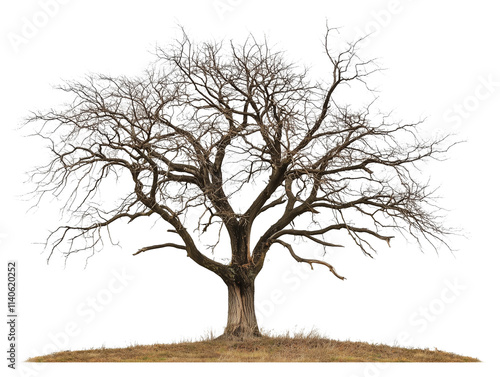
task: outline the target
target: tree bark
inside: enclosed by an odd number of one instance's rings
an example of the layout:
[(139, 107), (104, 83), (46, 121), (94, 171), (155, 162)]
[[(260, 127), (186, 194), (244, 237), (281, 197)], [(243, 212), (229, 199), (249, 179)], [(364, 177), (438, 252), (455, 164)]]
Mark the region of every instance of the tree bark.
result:
[(241, 283), (234, 282), (226, 283), (228, 287), (228, 315), (226, 328), (222, 337), (235, 338), (244, 338), (261, 336), (258, 326), (255, 312), (254, 299), (254, 281)]

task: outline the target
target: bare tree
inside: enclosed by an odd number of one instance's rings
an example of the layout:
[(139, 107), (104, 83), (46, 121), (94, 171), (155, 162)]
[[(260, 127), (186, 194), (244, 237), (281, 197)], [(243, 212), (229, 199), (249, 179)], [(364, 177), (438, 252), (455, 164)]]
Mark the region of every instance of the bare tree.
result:
[[(224, 336), (248, 337), (260, 335), (254, 308), (254, 280), (265, 264), (266, 255), (273, 246), (285, 248), (298, 263), (325, 265), (338, 279), (344, 279), (327, 260), (311, 259), (296, 251), (296, 240), (307, 241), (329, 249), (343, 246), (331, 238), (345, 239), (346, 235), (366, 256), (371, 256), (378, 240), (389, 242), (397, 232), (434, 245), (441, 242), (448, 231), (441, 222), (428, 185), (417, 179), (415, 164), (446, 152), (450, 145), (446, 139), (424, 140), (418, 134), (418, 123), (391, 122), (388, 115), (370, 113), (371, 104), (359, 110), (340, 104), (336, 94), (343, 84), (365, 83), (365, 78), (377, 69), (375, 62), (359, 59), (357, 41), (334, 53), (331, 43), (332, 29), (325, 34), (324, 49), (332, 69), (324, 81), (312, 82), (307, 71), (287, 61), (283, 53), (250, 36), (241, 46), (233, 43), (194, 43), (186, 35), (171, 46), (156, 49), (157, 59), (144, 76), (136, 78), (90, 75), (85, 80), (65, 83), (60, 89), (70, 94), (71, 102), (58, 110), (35, 113), (27, 120), (39, 125), (35, 133), (49, 141), (52, 155), (51, 162), (33, 172), (37, 196), (67, 194), (68, 199), (63, 209), (72, 214), (73, 223), (58, 227), (48, 238), (49, 257), (61, 247), (66, 256), (81, 251), (94, 252), (102, 243), (103, 232), (115, 222), (153, 216), (163, 220), (170, 235), (165, 237), (165, 243), (142, 247), (135, 255), (154, 249), (167, 248), (184, 250), (193, 261), (221, 277), (228, 287), (228, 318)], [(210, 249), (200, 246), (200, 237), (186, 226), (194, 220), (200, 235), (207, 232), (216, 236), (217, 242), (212, 248), (222, 247), (221, 234), (227, 236), (231, 254), (228, 263), (217, 261)], [(128, 192), (110, 209), (99, 201), (98, 190), (113, 178)], [(269, 222), (267, 229), (256, 235), (254, 224), (263, 217)], [(242, 202), (241, 192), (247, 196), (251, 186), (254, 197)]]

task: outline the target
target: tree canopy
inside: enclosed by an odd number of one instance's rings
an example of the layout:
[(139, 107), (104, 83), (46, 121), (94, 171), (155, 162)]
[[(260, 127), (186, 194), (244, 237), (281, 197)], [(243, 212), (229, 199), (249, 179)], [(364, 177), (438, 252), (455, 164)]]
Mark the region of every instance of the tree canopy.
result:
[[(242, 45), (231, 42), (194, 42), (186, 35), (168, 47), (157, 47), (155, 63), (140, 77), (88, 75), (85, 80), (67, 82), (58, 88), (68, 94), (71, 101), (61, 108), (33, 114), (28, 121), (40, 125), (36, 132), (49, 142), (52, 159), (32, 174), (38, 196), (68, 194), (64, 210), (73, 214), (73, 223), (62, 225), (51, 234), (47, 244), (51, 253), (64, 246), (66, 255), (99, 247), (104, 231), (117, 221), (133, 221), (142, 217), (155, 217), (165, 221), (165, 243), (145, 246), (134, 254), (160, 248), (182, 249), (195, 262), (220, 276), (231, 290), (227, 333), (240, 334), (247, 326), (257, 329), (253, 312), (253, 281), (264, 265), (266, 255), (273, 245), (284, 247), (297, 262), (324, 265), (338, 278), (345, 279), (329, 261), (303, 257), (293, 244), (295, 238), (328, 248), (345, 246), (336, 240), (336, 234), (343, 233), (367, 256), (373, 255), (375, 239), (388, 242), (398, 233), (431, 243), (442, 242), (449, 230), (442, 224), (429, 182), (420, 178), (417, 165), (427, 159), (438, 158), (452, 145), (447, 136), (426, 140), (419, 133), (420, 122), (393, 121), (391, 115), (373, 111), (373, 103), (359, 109), (344, 103), (336, 96), (341, 86), (366, 82), (367, 77), (378, 69), (375, 61), (361, 59), (358, 52), (359, 41), (347, 44), (340, 52), (331, 42), (333, 30), (327, 30), (323, 48), (331, 69), (319, 80), (312, 80), (308, 70), (288, 61), (285, 53), (251, 36)], [(215, 260), (209, 248), (203, 248), (187, 223), (195, 223), (199, 234), (212, 232), (219, 241), (222, 232), (228, 236), (231, 255), (228, 264)], [(109, 180), (117, 180), (126, 193), (111, 204), (97, 201), (99, 189)], [(261, 233), (252, 232), (255, 221), (271, 214), (270, 225)], [(231, 293), (234, 297), (236, 313), (231, 314)], [(237, 311), (238, 301), (244, 309)], [(250, 286), (249, 293), (240, 293)]]

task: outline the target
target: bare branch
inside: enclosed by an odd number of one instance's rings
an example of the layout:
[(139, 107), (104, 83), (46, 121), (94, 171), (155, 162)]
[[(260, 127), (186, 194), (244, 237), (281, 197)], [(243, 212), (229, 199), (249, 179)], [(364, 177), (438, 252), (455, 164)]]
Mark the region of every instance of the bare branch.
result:
[(340, 276), (330, 264), (324, 261), (313, 259), (308, 259), (300, 257), (294, 252), (292, 246), (289, 244), (283, 241), (279, 240), (274, 240), (273, 243), (277, 243), (287, 248), (294, 259), (298, 262), (304, 263), (308, 263), (310, 266), (312, 270), (313, 268), (313, 264), (318, 264), (326, 266), (335, 276), (341, 280), (345, 280), (345, 277)]
[(162, 248), (169, 248), (167, 247), (175, 248), (179, 249), (186, 250), (186, 246), (176, 244), (172, 243), (164, 243), (166, 244), (162, 244), (154, 245), (150, 246), (139, 249), (138, 251), (133, 254), (134, 256), (143, 252), (150, 250)]

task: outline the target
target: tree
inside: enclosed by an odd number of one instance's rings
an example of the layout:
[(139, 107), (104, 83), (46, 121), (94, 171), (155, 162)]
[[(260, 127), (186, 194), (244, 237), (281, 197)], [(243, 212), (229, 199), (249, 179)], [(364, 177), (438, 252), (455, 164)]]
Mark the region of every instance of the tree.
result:
[[(420, 123), (391, 122), (388, 114), (371, 114), (372, 103), (358, 111), (340, 103), (336, 95), (344, 84), (362, 83), (371, 92), (364, 79), (378, 69), (373, 60), (364, 61), (358, 55), (359, 40), (334, 53), (331, 46), (332, 29), (325, 34), (324, 49), (331, 68), (325, 81), (311, 82), (307, 70), (286, 61), (285, 54), (250, 36), (243, 44), (216, 42), (195, 44), (186, 35), (167, 48), (157, 48), (155, 62), (143, 76), (134, 78), (91, 75), (80, 81), (67, 82), (58, 88), (70, 95), (71, 102), (60, 109), (34, 113), (27, 120), (41, 126), (35, 132), (49, 142), (52, 157), (49, 163), (32, 172), (38, 196), (68, 194), (63, 210), (72, 214), (73, 224), (60, 226), (48, 236), (49, 259), (55, 251), (64, 247), (66, 257), (76, 252), (93, 251), (102, 245), (103, 232), (117, 221), (153, 217), (163, 220), (169, 235), (165, 243), (142, 247), (135, 255), (154, 249), (167, 248), (184, 250), (194, 262), (218, 275), (228, 287), (228, 318), (224, 336), (233, 337), (259, 336), (254, 306), (254, 282), (265, 263), (266, 255), (273, 246), (285, 248), (297, 262), (324, 266), (339, 279), (344, 279), (328, 261), (300, 256), (293, 240), (307, 241), (328, 248), (342, 247), (341, 243), (332, 241), (332, 236), (349, 237), (366, 256), (372, 256), (377, 239), (389, 243), (396, 232), (436, 244), (450, 231), (442, 225), (428, 183), (421, 183), (414, 165), (429, 158), (436, 158), (450, 147), (446, 137), (425, 141), (417, 131)], [(99, 200), (98, 190), (114, 179), (126, 193), (110, 208)], [(228, 237), (230, 263), (215, 259), (214, 249), (221, 247), (221, 234)], [(200, 234), (215, 234), (216, 244), (204, 250), (200, 245)], [(254, 233), (256, 221), (264, 215), (271, 224), (259, 234)], [(249, 202), (240, 200), (243, 192), (247, 198), (249, 186), (253, 197)], [(188, 225), (193, 218), (197, 220), (196, 232), (190, 231)]]

